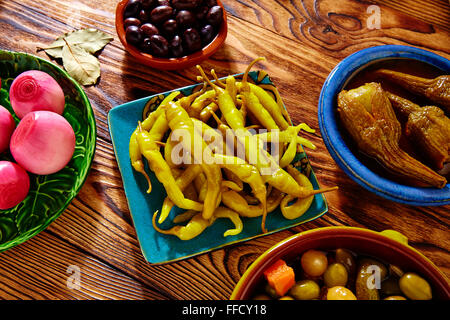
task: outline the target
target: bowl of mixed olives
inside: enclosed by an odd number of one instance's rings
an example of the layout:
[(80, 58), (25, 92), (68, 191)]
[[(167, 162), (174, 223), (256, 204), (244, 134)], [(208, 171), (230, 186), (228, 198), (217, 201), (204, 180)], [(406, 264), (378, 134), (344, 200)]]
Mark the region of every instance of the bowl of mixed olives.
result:
[(227, 35), (227, 27), (226, 12), (219, 0), (123, 0), (116, 6), (116, 29), (120, 40), (128, 52), (142, 63), (158, 69), (171, 70), (186, 68), (198, 64), (209, 57), (221, 47)]
[(343, 300), (450, 300), (450, 287), (448, 279), (432, 262), (417, 250), (408, 245), (406, 237), (393, 230), (379, 232), (353, 227), (327, 227), (312, 230), (297, 234), (282, 241), (266, 251), (247, 269), (236, 286), (231, 296), (232, 300)]

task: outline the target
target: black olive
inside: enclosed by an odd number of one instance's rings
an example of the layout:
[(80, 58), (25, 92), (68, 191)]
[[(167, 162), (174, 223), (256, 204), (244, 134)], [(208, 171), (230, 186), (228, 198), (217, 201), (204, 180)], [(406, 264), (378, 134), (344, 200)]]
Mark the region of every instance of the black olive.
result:
[(144, 37), (150, 38), (152, 35), (159, 34), (159, 31), (157, 27), (150, 23), (146, 23), (140, 26), (140, 31), (143, 33)]
[(200, 21), (204, 20), (209, 10), (210, 9), (206, 6), (203, 6), (196, 10), (195, 15), (196, 19), (199, 21)]
[(170, 51), (174, 57), (180, 57), (184, 55), (184, 49), (183, 49), (181, 37), (179, 35), (175, 35), (173, 39), (169, 42)]
[(152, 51), (151, 42), (150, 38), (145, 38), (142, 42), (140, 46), (141, 50), (146, 53), (152, 54)]
[(157, 7), (152, 10), (150, 15), (151, 21), (155, 24), (160, 24), (164, 22), (170, 18), (172, 16), (173, 10), (170, 6), (163, 5)]
[(140, 44), (140, 43), (142, 39), (142, 34), (139, 27), (134, 25), (130, 25), (132, 26), (127, 27), (126, 32), (126, 38), (127, 42), (131, 44), (136, 45)]
[(197, 7), (201, 4), (202, 0), (172, 0), (172, 4), (174, 8), (181, 10), (188, 10), (193, 9)]
[(202, 48), (202, 44), (200, 35), (197, 30), (193, 28), (188, 28), (190, 29), (185, 30), (183, 34), (183, 44), (185, 45), (189, 52), (193, 52), (198, 51)]
[(139, 19), (132, 17), (130, 17), (124, 20), (124, 29), (126, 30), (128, 26), (134, 25), (135, 26), (139, 26), (141, 25), (141, 21)]
[(157, 2), (157, 0), (141, 0), (142, 6), (143, 9), (148, 10), (149, 10), (156, 6)]
[(169, 45), (166, 39), (160, 35), (154, 35), (150, 37), (150, 44), (152, 51), (153, 55), (160, 57), (167, 57), (169, 53)]
[(143, 10), (140, 10), (139, 14), (139, 18), (143, 23), (149, 21), (150, 17), (150, 12), (146, 10), (142, 9)]
[(129, 17), (134, 17), (138, 16), (139, 12), (141, 9), (141, 0), (129, 0), (125, 7), (123, 17), (124, 15), (124, 19), (125, 19)]
[(215, 27), (217, 27), (221, 25), (223, 18), (223, 10), (221, 6), (214, 6), (212, 7), (211, 7), (206, 16), (206, 19), (208, 23)]
[(189, 11), (185, 10), (180, 10), (182, 11), (179, 11), (176, 17), (176, 20), (179, 27), (184, 30), (194, 26), (196, 24), (196, 20), (193, 14)]
[(217, 0), (205, 0), (204, 2), (208, 7), (212, 7), (218, 5)]
[(214, 38), (215, 37), (215, 33), (214, 28), (210, 25), (204, 25), (200, 30), (200, 35), (202, 39), (202, 44), (205, 45), (209, 44)]
[(157, 0), (157, 6), (163, 6), (161, 5), (171, 6), (170, 3), (170, 1), (168, 0)]
[(178, 30), (178, 26), (177, 21), (173, 19), (168, 19), (170, 20), (165, 21), (163, 25), (162, 26), (162, 32), (165, 34), (169, 36), (173, 36), (177, 31)]

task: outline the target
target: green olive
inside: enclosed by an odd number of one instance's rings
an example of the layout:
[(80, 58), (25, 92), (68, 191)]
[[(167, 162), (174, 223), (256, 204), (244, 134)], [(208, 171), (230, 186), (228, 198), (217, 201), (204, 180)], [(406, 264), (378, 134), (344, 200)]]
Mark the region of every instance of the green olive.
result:
[(401, 268), (395, 265), (391, 265), (393, 264), (389, 265), (389, 268), (390, 274), (396, 275), (399, 279), (404, 273), (402, 269), (401, 271)]
[(301, 265), (304, 271), (307, 275), (315, 277), (320, 276), (324, 273), (327, 267), (328, 263), (327, 256), (323, 252), (315, 250), (309, 250), (302, 254), (301, 261)]
[(310, 300), (318, 298), (320, 294), (320, 288), (318, 284), (314, 281), (312, 280), (300, 280), (302, 281), (298, 281), (290, 290), (288, 294), (298, 300)]
[(354, 256), (349, 250), (341, 248), (337, 248), (335, 255), (336, 262), (340, 263), (346, 267), (349, 274), (353, 275), (356, 271), (356, 264)]
[(390, 276), (388, 279), (384, 280), (381, 284), (381, 293), (385, 296), (396, 296), (401, 294), (402, 293), (398, 284), (399, 278), (395, 276)]
[(326, 299), (329, 300), (357, 300), (356, 296), (354, 295), (352, 291), (345, 287), (341, 286), (334, 286), (336, 287), (329, 288), (327, 292)]
[(408, 300), (405, 297), (401, 296), (389, 296), (384, 299), (385, 300)]
[(277, 300), (294, 300), (294, 298), (290, 296), (284, 296), (282, 297), (281, 297)]
[(276, 292), (274, 288), (267, 283), (264, 288), (265, 289), (265, 293), (270, 296), (270, 297), (274, 299), (278, 299), (280, 297)]
[(329, 288), (337, 286), (345, 286), (347, 283), (348, 277), (348, 273), (346, 268), (343, 264), (339, 263), (332, 263), (332, 264), (328, 266), (327, 270), (325, 272), (323, 277), (325, 285)]
[(407, 272), (400, 278), (399, 283), (400, 288), (404, 295), (409, 298), (413, 300), (428, 300), (432, 299), (432, 293), (431, 288), (428, 282), (424, 279), (415, 273), (411, 272)]

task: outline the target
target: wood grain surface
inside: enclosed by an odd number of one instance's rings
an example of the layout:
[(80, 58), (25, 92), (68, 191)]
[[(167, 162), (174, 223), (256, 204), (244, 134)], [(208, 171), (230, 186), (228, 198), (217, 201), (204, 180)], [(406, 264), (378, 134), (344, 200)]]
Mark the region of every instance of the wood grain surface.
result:
[[(323, 187), (339, 185), (340, 191), (326, 194), (330, 211), (318, 219), (297, 227), (175, 263), (157, 266), (146, 263), (141, 253), (126, 200), (107, 125), (107, 113), (116, 106), (138, 98), (192, 84), (198, 75), (195, 68), (163, 72), (141, 65), (124, 51), (115, 31), (115, 1), (61, 0), (1, 0), (0, 5), (0, 48), (31, 53), (49, 59), (44, 52), (36, 52), (37, 47), (44, 47), (61, 34), (78, 28), (93, 27), (113, 35), (115, 39), (100, 53), (101, 79), (97, 85), (85, 88), (94, 109), (98, 128), (97, 148), (91, 172), (81, 192), (62, 215), (44, 231), (27, 242), (0, 254), (0, 299), (228, 299), (235, 285), (250, 264), (265, 250), (280, 240), (301, 231), (324, 226), (343, 225), (363, 227), (378, 231), (394, 228), (407, 236), (411, 245), (419, 250), (450, 276), (450, 207), (415, 207), (394, 203), (370, 193), (348, 178), (332, 159), (318, 133), (308, 137), (319, 147), (307, 153), (320, 183)], [(322, 83), (336, 64), (348, 55), (361, 49), (383, 44), (404, 44), (426, 49), (450, 59), (450, 6), (447, 0), (388, 0), (384, 1), (332, 0), (222, 0), (228, 15), (229, 33), (224, 46), (202, 65), (206, 69), (215, 68), (219, 76), (242, 72), (250, 61), (262, 55), (268, 60), (258, 65), (269, 73), (279, 90), (294, 123), (305, 122), (318, 130), (317, 105)], [(367, 8), (374, 4), (380, 7), (381, 29), (369, 29)], [(79, 286), (75, 288), (69, 284), (73, 270), (78, 270), (81, 276)]]

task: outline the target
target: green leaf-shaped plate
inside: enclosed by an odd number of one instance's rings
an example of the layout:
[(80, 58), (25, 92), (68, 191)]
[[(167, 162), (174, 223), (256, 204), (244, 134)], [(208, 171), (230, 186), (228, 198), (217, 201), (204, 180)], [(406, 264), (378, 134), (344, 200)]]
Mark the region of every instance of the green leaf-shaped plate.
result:
[[(85, 93), (78, 83), (69, 76), (64, 70), (52, 63), (38, 57), (23, 53), (0, 50), (0, 76), (1, 80), (0, 99), (0, 104), (9, 110), (18, 124), (19, 120), (11, 108), (8, 94), (10, 86), (15, 77), (26, 70), (41, 70), (52, 76), (61, 86), (65, 95), (66, 104), (63, 116), (67, 119), (74, 129), (76, 137), (76, 148), (72, 159), (65, 168), (54, 174), (42, 176), (30, 174), (30, 191), (26, 199), (16, 206), (7, 210), (0, 210), (0, 251), (4, 251), (24, 242), (42, 231), (62, 213), (78, 193), (86, 179), (90, 168), (95, 150), (96, 136), (96, 126), (93, 111), (89, 101)], [(0, 160), (14, 161), (10, 153), (0, 154)]]

